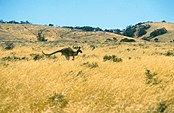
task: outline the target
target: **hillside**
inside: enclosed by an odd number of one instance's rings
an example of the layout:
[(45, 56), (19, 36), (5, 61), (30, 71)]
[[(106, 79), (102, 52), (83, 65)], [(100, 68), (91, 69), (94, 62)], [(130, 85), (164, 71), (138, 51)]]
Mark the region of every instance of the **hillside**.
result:
[(149, 23), (149, 24), (151, 27), (147, 30), (147, 34), (143, 36), (149, 36), (151, 32), (155, 30), (155, 29), (164, 28), (167, 30), (167, 33), (164, 34), (156, 37), (154, 38), (158, 38), (160, 42), (168, 42), (172, 41), (173, 43), (174, 37), (174, 24), (172, 23), (159, 22), (155, 22), (153, 23)]
[(125, 38), (125, 36), (118, 35), (113, 33), (101, 32), (100, 31), (96, 32), (87, 32), (75, 29), (62, 28), (58, 27), (48, 26), (32, 25), (24, 24), (0, 24), (0, 40), (3, 41), (9, 41), (7, 40), (14, 41), (19, 41), (26, 42), (24, 41), (30, 42), (34, 42), (38, 41), (37, 37), (39, 34), (39, 33), (49, 42), (53, 42), (53, 41), (58, 43), (59, 42), (81, 43), (102, 43), (106, 41), (109, 39), (117, 38), (117, 40), (119, 40), (123, 38)]
[(135, 25), (131, 26), (129, 26), (124, 30), (123, 30), (121, 34), (125, 36), (129, 36), (130, 37), (144, 40), (154, 42), (154, 41), (157, 42), (173, 42), (174, 38), (173, 35), (174, 37), (174, 25), (173, 23), (159, 22), (147, 22), (143, 23), (139, 23)]
[[(109, 42), (113, 41), (113, 39), (113, 38), (117, 40), (114, 40), (115, 41), (120, 41), (121, 39), (128, 38), (132, 38), (130, 37), (129, 37), (113, 33), (101, 31), (92, 32), (88, 32), (77, 29), (71, 29), (58, 27), (50, 26), (37, 25), (27, 24), (2, 24), (1, 22), (0, 27), (0, 40), (3, 41), (15, 41), (26, 42), (24, 41), (30, 42), (34, 42), (38, 41), (38, 36), (42, 37), (49, 42), (68, 42), (73, 43), (71, 42), (80, 43), (100, 43)], [(174, 40), (174, 25), (173, 23), (161, 22), (153, 22), (149, 23), (145, 23), (138, 25), (132, 27), (132, 30), (137, 30), (135, 31), (128, 31), (131, 32), (135, 32), (134, 35), (134, 37), (131, 37), (135, 40), (139, 42), (140, 40), (138, 39), (142, 39), (146, 37), (149, 37), (151, 32), (152, 33), (155, 30), (162, 28), (165, 28), (167, 31), (167, 33), (154, 37), (150, 38), (150, 42), (151, 40), (153, 42), (155, 38), (158, 39), (159, 42), (173, 42)], [(139, 37), (137, 37), (137, 32), (139, 32), (139, 28), (142, 26), (147, 26), (148, 24), (149, 28), (145, 30), (146, 33)]]

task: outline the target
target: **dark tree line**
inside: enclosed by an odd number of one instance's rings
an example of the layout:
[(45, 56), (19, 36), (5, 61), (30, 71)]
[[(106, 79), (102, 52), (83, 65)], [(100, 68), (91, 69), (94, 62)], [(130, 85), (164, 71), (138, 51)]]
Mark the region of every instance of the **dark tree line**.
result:
[(22, 21), (18, 22), (14, 20), (8, 21), (0, 20), (0, 23), (5, 23), (18, 24), (33, 24), (31, 22), (27, 21)]
[(128, 25), (124, 31), (123, 29), (123, 35), (125, 36), (134, 37), (134, 32), (135, 34), (136, 30), (135, 26), (129, 25), (129, 27)]
[(106, 29), (103, 31), (108, 32), (118, 34), (122, 35), (120, 34), (122, 34), (122, 30), (118, 29)]
[(70, 26), (63, 26), (62, 28), (76, 29), (78, 29), (84, 31), (99, 31), (108, 32), (112, 33), (119, 34), (121, 35), (123, 31), (119, 29), (106, 29), (104, 30), (98, 27), (85, 26), (81, 27), (77, 26), (76, 27)]
[(101, 28), (97, 27), (85, 26), (81, 27), (77, 26), (76, 27), (68, 26), (63, 26), (63, 28), (76, 29), (78, 29), (84, 31), (103, 31)]
[(163, 34), (167, 33), (166, 27), (165, 29), (164, 27), (162, 28), (157, 29), (150, 33), (150, 37), (152, 38)]

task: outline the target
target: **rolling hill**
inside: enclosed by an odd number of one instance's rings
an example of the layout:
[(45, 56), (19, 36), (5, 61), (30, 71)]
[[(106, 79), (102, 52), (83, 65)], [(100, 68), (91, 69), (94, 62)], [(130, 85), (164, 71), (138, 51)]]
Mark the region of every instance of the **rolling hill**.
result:
[[(76, 29), (71, 29), (58, 27), (50, 26), (37, 25), (27, 24), (0, 24), (0, 40), (3, 41), (19, 41), (23, 42), (27, 41), (28, 42), (34, 42), (38, 41), (39, 32), (44, 38), (44, 39), (50, 42), (56, 41), (57, 42), (62, 42), (89, 43), (100, 43), (109, 42), (113, 41), (113, 39), (113, 38), (117, 40), (114, 40), (115, 41), (120, 41), (121, 39), (128, 38), (133, 38), (131, 37), (130, 37), (113, 33), (106, 32), (102, 31), (92, 32), (88, 32)], [(150, 26), (146, 31), (147, 33), (139, 37), (132, 37), (137, 41), (142, 41), (140, 40), (144, 38), (142, 37), (148, 37), (153, 31), (157, 29), (164, 28), (167, 30), (167, 33), (151, 38), (150, 41), (154, 41), (154, 38), (156, 38), (161, 42), (173, 42), (174, 38), (174, 25), (173, 23), (161, 22), (153, 22), (149, 23), (145, 23), (140, 25), (150, 25)], [(140, 26), (139, 24), (136, 28)]]
[[(149, 23), (149, 24), (151, 27), (147, 30), (147, 34), (145, 34), (145, 36), (149, 36), (151, 32), (157, 29), (164, 28), (167, 30), (167, 33), (166, 33), (162, 35), (160, 35), (154, 38), (158, 38), (160, 42), (168, 42), (172, 41), (173, 43), (174, 37), (174, 24), (173, 23), (159, 22), (155, 22), (153, 23)], [(141, 39), (143, 37), (142, 35)]]
[(32, 25), (24, 24), (0, 24), (0, 40), (3, 41), (20, 41), (35, 42), (38, 40), (37, 37), (40, 32), (44, 37), (45, 39), (50, 42), (54, 41), (59, 42), (76, 42), (84, 43), (89, 42), (96, 43), (100, 42), (105, 42), (106, 40), (111, 38), (111, 39), (115, 37), (119, 39), (125, 38), (125, 36), (118, 35), (118, 34), (103, 32), (87, 32), (75, 29), (62, 28), (58, 27), (48, 26)]
[(123, 31), (121, 34), (127, 36), (138, 39), (154, 42), (173, 42), (174, 38), (173, 36), (174, 34), (174, 25), (173, 23), (159, 22), (147, 22), (143, 23), (139, 23), (135, 25), (131, 26), (129, 26), (124, 30)]

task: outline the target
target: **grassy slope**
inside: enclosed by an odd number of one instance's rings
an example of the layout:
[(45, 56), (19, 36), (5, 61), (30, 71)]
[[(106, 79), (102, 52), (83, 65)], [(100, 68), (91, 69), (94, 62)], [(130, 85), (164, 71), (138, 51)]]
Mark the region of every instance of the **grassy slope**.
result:
[[(26, 42), (24, 41), (29, 41), (33, 42), (37, 41), (37, 35), (39, 30), (45, 30), (44, 34), (45, 38), (49, 41), (68, 42), (75, 43), (73, 42), (87, 43), (85, 42), (91, 43), (95, 43), (102, 42), (102, 43), (108, 39), (113, 39), (114, 37), (120, 40), (121, 39), (126, 37), (124, 36), (123, 36), (111, 33), (101, 32), (85, 32), (77, 30), (73, 30), (69, 29), (55, 27), (45, 26), (34, 25), (16, 24), (0, 24), (0, 40), (3, 41), (8, 40), (15, 41), (13, 40), (19, 41)], [(174, 32), (174, 25), (173, 23), (159, 22), (155, 22), (151, 23), (147, 23), (152, 26), (147, 30), (147, 34), (139, 38), (141, 38), (145, 36), (149, 36), (151, 32), (155, 30), (160, 28), (165, 27), (168, 31), (166, 34), (155, 37), (156, 39), (157, 37), (160, 41), (161, 42), (169, 42), (174, 40), (174, 36), (173, 38)], [(140, 40), (136, 39), (134, 39), (138, 41)]]
[[(37, 35), (39, 30), (45, 30), (44, 33), (45, 40), (46, 39), (48, 39), (48, 41), (68, 42), (78, 42), (82, 43), (85, 42), (94, 43), (103, 42), (107, 39), (112, 39), (115, 37), (119, 39), (126, 37), (124, 36), (123, 36), (111, 33), (101, 32), (86, 32), (77, 30), (73, 30), (64, 28), (55, 27), (45, 26), (34, 25), (16, 24), (0, 24), (0, 40), (6, 41), (5, 40), (5, 39), (8, 40), (14, 41), (14, 40), (26, 42), (24, 41), (31, 41), (33, 42), (37, 41)], [(4, 38), (5, 37), (7, 38)]]
[[(174, 61), (173, 57), (162, 55), (170, 50), (173, 52), (174, 46), (166, 45), (152, 45), (134, 44), (125, 44), (109, 46), (105, 45), (101, 45), (92, 51), (89, 45), (85, 45), (83, 48), (83, 53), (76, 57), (75, 61), (66, 61), (64, 57), (59, 54), (56, 54), (56, 59), (45, 57), (39, 60), (34, 61), (30, 55), (31, 53), (40, 54), (42, 50), (49, 52), (63, 47), (58, 46), (56, 47), (39, 45), (21, 46), (23, 47), (17, 46), (12, 50), (7, 51), (1, 48), (0, 50), (1, 54), (0, 69), (0, 91), (1, 89), (0, 98), (0, 112), (4, 113), (9, 112), (53, 112), (82, 113), (100, 113), (113, 112), (126, 113), (133, 112), (131, 113), (158, 112), (164, 107), (166, 113), (170, 112), (174, 112), (174, 89), (173, 84), (174, 76)], [(155, 84), (147, 84), (145, 72), (147, 68), (153, 73), (157, 73), (156, 78), (161, 83)], [(117, 62), (108, 61), (104, 62), (102, 58), (106, 55), (112, 55), (114, 54), (123, 59), (123, 62)], [(9, 61), (3, 61), (2, 57), (14, 55), (17, 57), (25, 57), (29, 60)], [(48, 98), (56, 94), (64, 94), (65, 98), (50, 101)], [(59, 105), (64, 105), (66, 99), (68, 102), (67, 106), (62, 107)], [(91, 65), (86, 65), (87, 64), (97, 63), (98, 67)]]
[(160, 22), (155, 22), (153, 23), (149, 23), (149, 24), (151, 27), (147, 30), (147, 34), (141, 37), (148, 36), (149, 36), (151, 32), (155, 30), (156, 29), (162, 28), (165, 27), (168, 32), (165, 34), (155, 37), (156, 39), (157, 37), (160, 41), (161, 42), (169, 42), (174, 40), (174, 36), (173, 38), (174, 34), (174, 24), (172, 23), (168, 23), (162, 22), (164, 23)]

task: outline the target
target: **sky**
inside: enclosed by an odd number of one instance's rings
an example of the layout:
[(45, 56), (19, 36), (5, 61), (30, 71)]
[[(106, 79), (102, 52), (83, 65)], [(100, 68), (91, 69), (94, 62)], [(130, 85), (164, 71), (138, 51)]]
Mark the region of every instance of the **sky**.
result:
[(145, 22), (149, 21), (158, 22), (165, 21), (174, 23), (174, 0), (0, 0), (0, 20), (8, 21), (13, 20), (20, 22), (21, 21), (28, 21), (34, 24), (39, 24), (44, 25), (53, 24), (59, 26), (86, 26), (99, 27), (103, 29), (125, 29), (128, 25), (132, 25), (136, 24), (140, 22)]

